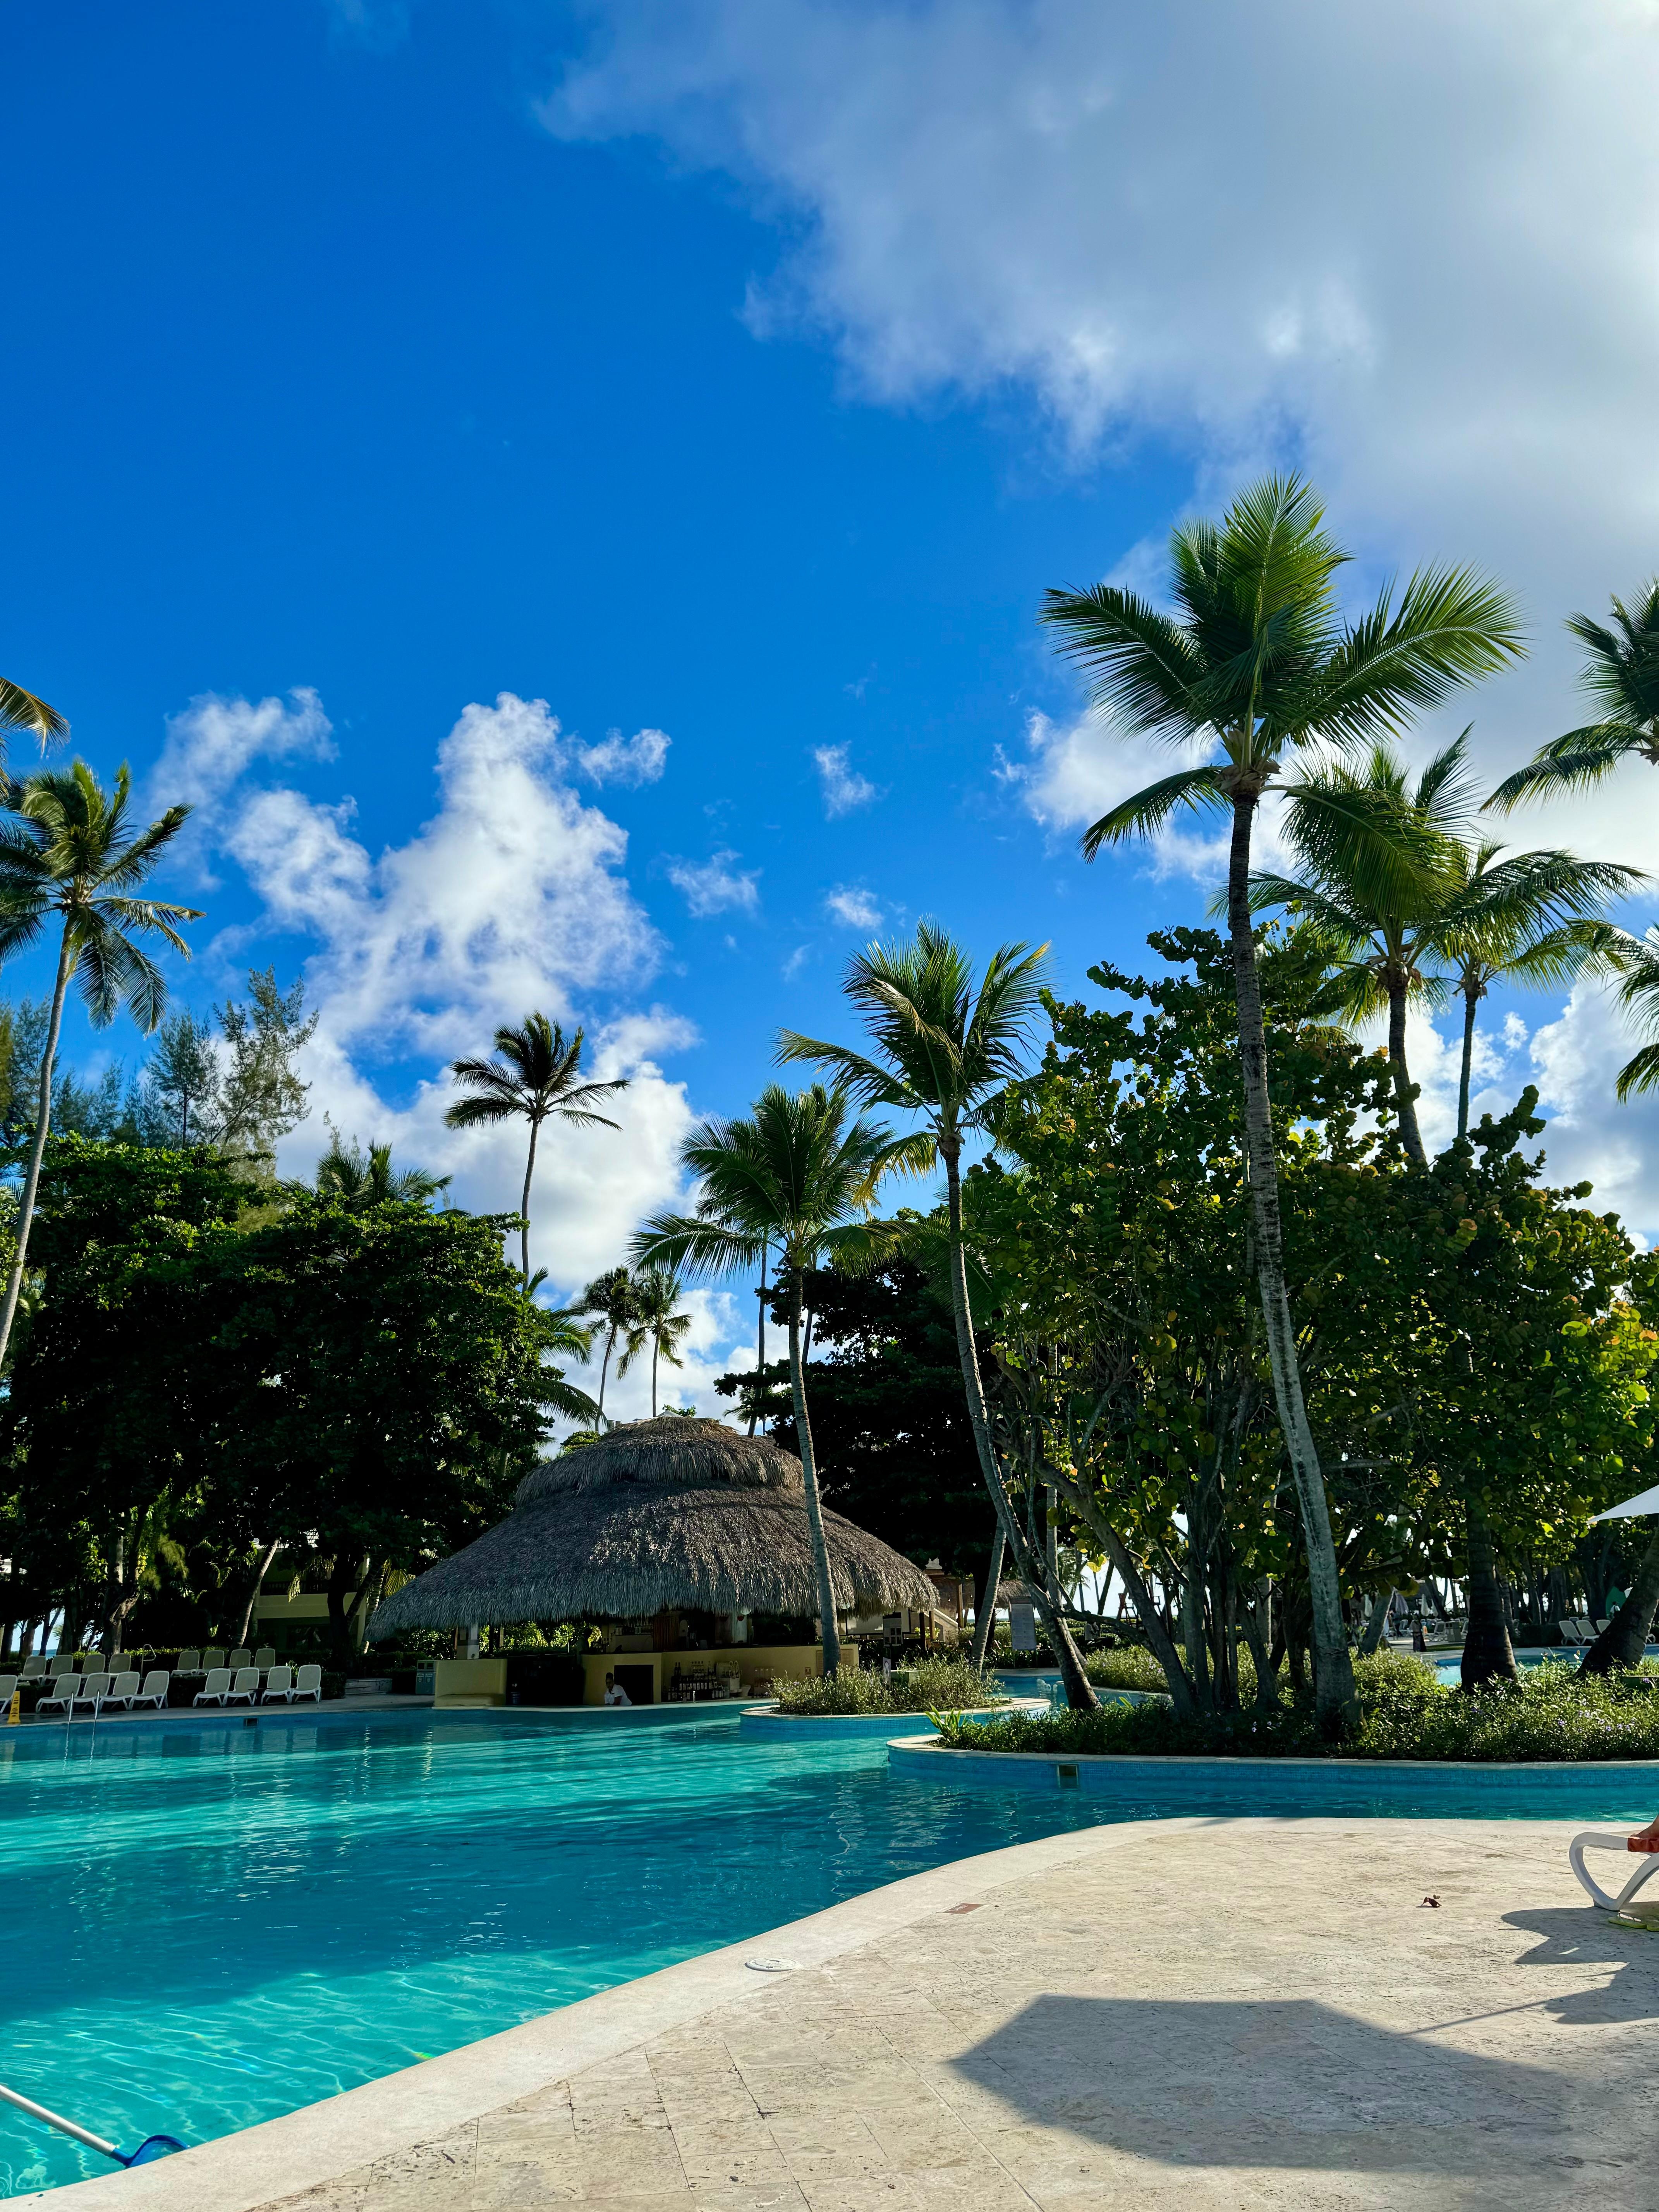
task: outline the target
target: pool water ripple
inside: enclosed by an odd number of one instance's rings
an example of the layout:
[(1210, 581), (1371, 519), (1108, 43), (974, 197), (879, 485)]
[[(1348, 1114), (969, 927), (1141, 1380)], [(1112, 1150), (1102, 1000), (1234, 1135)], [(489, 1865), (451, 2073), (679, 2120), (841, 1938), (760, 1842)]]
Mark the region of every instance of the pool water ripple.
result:
[[(902, 1783), (887, 1776), (884, 1741), (750, 1742), (731, 1715), (670, 1723), (663, 1717), (423, 1715), (368, 1722), (262, 1723), (254, 1729), (31, 1730), (0, 1741), (0, 1864), (9, 1907), (0, 1995), (0, 2079), (128, 2145), (156, 2130), (198, 2142), (344, 2089), (609, 1986), (961, 1856), (1094, 1822), (1099, 1808)], [(110, 2171), (98, 2157), (6, 2112), (0, 2118), (0, 2195)]]

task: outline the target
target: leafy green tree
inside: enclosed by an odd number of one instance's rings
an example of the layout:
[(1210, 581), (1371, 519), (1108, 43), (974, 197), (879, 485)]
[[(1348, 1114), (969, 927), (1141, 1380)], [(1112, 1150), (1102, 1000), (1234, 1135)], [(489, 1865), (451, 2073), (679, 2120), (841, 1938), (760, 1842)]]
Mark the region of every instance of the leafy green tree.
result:
[[(823, 1503), (915, 1561), (936, 1556), (951, 1573), (982, 1577), (995, 1525), (983, 1484), (965, 1401), (949, 1297), (914, 1260), (901, 1253), (863, 1273), (812, 1270), (803, 1279), (803, 1304), (811, 1320), (811, 1357), (804, 1366)], [(714, 1387), (723, 1397), (734, 1398), (786, 1448), (799, 1454), (787, 1360), (721, 1376)], [(774, 1291), (771, 1318), (787, 1333), (790, 1301), (787, 1286)]]
[(196, 1142), (208, 1142), (216, 1122), (221, 1079), (212, 1026), (185, 1010), (160, 1024), (158, 1049), (145, 1074), (146, 1103), (154, 1102), (155, 1118), (167, 1143), (185, 1149), (191, 1141), (193, 1112)]
[(265, 1165), (277, 1142), (307, 1119), (308, 1085), (297, 1075), (295, 1060), (317, 1029), (318, 1013), (305, 1014), (303, 981), (297, 979), (285, 994), (278, 988), (274, 967), (248, 972), (248, 998), (216, 1009), (225, 1060), (212, 1139), (230, 1156)]
[[(1042, 1560), (1031, 1557), (1021, 1540), (993, 1440), (975, 1339), (962, 1209), (962, 1158), (964, 1141), (991, 1126), (1006, 1087), (1022, 1076), (1027, 1028), (1037, 1005), (1046, 949), (1012, 944), (998, 948), (977, 981), (967, 953), (939, 928), (924, 921), (910, 945), (872, 945), (850, 963), (842, 989), (861, 1019), (873, 1051), (868, 1053), (784, 1031), (780, 1042), (780, 1059), (822, 1066), (861, 1103), (912, 1114), (924, 1125), (904, 1163), (915, 1172), (942, 1164), (945, 1176), (948, 1231), (947, 1266), (960, 1364), (975, 1445), (1001, 1542), (1031, 1588), (1065, 1677), (1067, 1696), (1079, 1707), (1097, 1703), (1065, 1622), (1059, 1591), (1050, 1589)], [(993, 1595), (977, 1624), (972, 1659), (982, 1665), (1001, 1561), (994, 1550), (986, 1586)]]
[(605, 1271), (585, 1287), (577, 1312), (597, 1316), (597, 1330), (603, 1329), (605, 1343), (596, 1415), (602, 1429), (604, 1423), (604, 1401), (611, 1361), (619, 1336), (623, 1336), (635, 1320), (637, 1298), (633, 1276), (625, 1265)]
[(112, 793), (104, 792), (86, 764), (77, 760), (67, 771), (38, 771), (9, 794), (10, 823), (0, 834), (0, 959), (21, 951), (38, 939), (51, 916), (59, 923), (58, 955), (48, 1030), (41, 1060), (38, 1108), (20, 1206), (17, 1242), (0, 1318), (0, 1368), (3, 1368), (21, 1291), (50, 1115), (54, 1066), (67, 988), (75, 981), (95, 1025), (106, 1025), (125, 1004), (146, 1033), (155, 1028), (165, 1005), (162, 977), (137, 939), (153, 934), (188, 957), (178, 924), (198, 917), (198, 910), (134, 896), (185, 821), (189, 809), (178, 805), (141, 830), (128, 824), (131, 775), (123, 764)]
[(1602, 781), (1624, 760), (1635, 757), (1659, 765), (1659, 580), (1649, 579), (1632, 601), (1613, 599), (1611, 626), (1575, 612), (1565, 625), (1588, 652), (1580, 682), (1597, 714), (1594, 720), (1547, 743), (1529, 763), (1501, 782), (1486, 805), (1505, 813), (1524, 799), (1590, 787)]
[(330, 1148), (318, 1161), (314, 1184), (319, 1194), (360, 1213), (387, 1202), (428, 1204), (448, 1188), (451, 1177), (435, 1176), (421, 1168), (394, 1168), (390, 1143), (371, 1144), (366, 1153), (356, 1139), (347, 1149), (337, 1131), (331, 1131)]
[(451, 1076), (468, 1094), (453, 1103), (445, 1116), (447, 1127), (467, 1127), (520, 1119), (528, 1125), (528, 1146), (520, 1210), (522, 1273), (529, 1279), (530, 1201), (538, 1138), (543, 1123), (553, 1119), (580, 1127), (602, 1126), (615, 1130), (619, 1125), (595, 1110), (596, 1103), (628, 1087), (628, 1079), (585, 1083), (579, 1080), (585, 1033), (579, 1028), (567, 1043), (561, 1027), (533, 1012), (519, 1028), (501, 1027), (495, 1034), (498, 1059), (465, 1059), (453, 1063)]
[(681, 1166), (697, 1179), (696, 1210), (690, 1215), (661, 1212), (635, 1235), (636, 1283), (652, 1273), (682, 1267), (715, 1280), (748, 1272), (768, 1244), (777, 1249), (780, 1283), (789, 1297), (789, 1372), (794, 1420), (818, 1590), (823, 1670), (831, 1674), (840, 1664), (838, 1610), (823, 1524), (817, 1457), (807, 1401), (802, 1337), (803, 1285), (809, 1272), (827, 1265), (867, 1266), (878, 1247), (869, 1216), (884, 1174), (909, 1154), (878, 1127), (853, 1115), (845, 1090), (816, 1085), (796, 1095), (769, 1084), (748, 1117), (699, 1124), (680, 1148)]
[[(1389, 589), (1354, 623), (1341, 619), (1334, 580), (1346, 556), (1328, 535), (1312, 489), (1297, 479), (1270, 478), (1242, 493), (1220, 522), (1183, 525), (1171, 535), (1173, 616), (1116, 585), (1048, 593), (1042, 617), (1090, 677), (1094, 704), (1122, 734), (1146, 733), (1221, 756), (1158, 781), (1103, 815), (1085, 835), (1084, 853), (1156, 830), (1184, 807), (1231, 817), (1228, 902), (1246, 1117), (1255, 1259), (1279, 1418), (1284, 1427), (1307, 1547), (1321, 1720), (1332, 1728), (1352, 1708), (1352, 1686), (1326, 1486), (1310, 1426), (1285, 1276), (1277, 1166), (1249, 885), (1254, 819), (1267, 791), (1281, 790), (1291, 813), (1321, 807), (1322, 795), (1285, 777), (1285, 760), (1382, 736), (1521, 653), (1520, 623), (1509, 598), (1466, 569), (1437, 568), (1415, 574), (1397, 601)], [(1367, 831), (1374, 869), (1409, 879), (1420, 872), (1387, 817), (1350, 828)]]

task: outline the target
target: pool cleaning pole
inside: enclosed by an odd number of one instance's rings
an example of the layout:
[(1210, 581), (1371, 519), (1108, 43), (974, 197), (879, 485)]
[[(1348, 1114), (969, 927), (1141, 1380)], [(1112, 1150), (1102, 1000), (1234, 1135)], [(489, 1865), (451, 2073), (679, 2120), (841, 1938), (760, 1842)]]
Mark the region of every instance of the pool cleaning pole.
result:
[(131, 2155), (123, 2152), (114, 2144), (0, 2083), (0, 2100), (59, 2130), (125, 2166), (148, 2162), (184, 2148), (168, 2136), (150, 2136)]

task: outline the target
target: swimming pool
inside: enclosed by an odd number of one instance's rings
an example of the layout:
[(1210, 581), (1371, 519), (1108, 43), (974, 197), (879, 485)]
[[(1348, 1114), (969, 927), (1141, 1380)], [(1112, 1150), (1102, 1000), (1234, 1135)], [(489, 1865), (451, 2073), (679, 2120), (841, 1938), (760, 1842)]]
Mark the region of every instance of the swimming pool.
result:
[[(11, 1731), (0, 1736), (0, 1874), (5, 1901), (5, 1972), (0, 1976), (0, 2079), (128, 2146), (157, 2130), (197, 2142), (354, 2086), (607, 1987), (955, 1858), (1106, 1820), (1192, 1808), (1155, 1781), (1138, 1803), (1023, 1789), (992, 1772), (953, 1784), (889, 1773), (885, 1735), (787, 1738), (740, 1729), (738, 1713), (676, 1707), (625, 1713), (453, 1713), (259, 1720), (258, 1726), (146, 1724)], [(0, 2108), (0, 2196), (112, 2171), (105, 2161)], [(1237, 1810), (1327, 1811), (1281, 1792), (1266, 1807), (1256, 1779)], [(1559, 1817), (1578, 1808), (1510, 1800), (1486, 1811)]]
[[(5, 1901), (6, 1970), (0, 1977), (0, 2079), (128, 2146), (155, 2130), (198, 2142), (364, 2081), (608, 1986), (956, 1857), (1097, 1820), (1097, 1810), (888, 1781), (884, 1737), (796, 1745), (742, 1736), (736, 1713), (683, 1720), (675, 1708), (633, 1715), (428, 1714), (239, 1726), (32, 1729), (0, 1738), (0, 1872)], [(103, 2160), (0, 2107), (0, 2194), (113, 2170)]]

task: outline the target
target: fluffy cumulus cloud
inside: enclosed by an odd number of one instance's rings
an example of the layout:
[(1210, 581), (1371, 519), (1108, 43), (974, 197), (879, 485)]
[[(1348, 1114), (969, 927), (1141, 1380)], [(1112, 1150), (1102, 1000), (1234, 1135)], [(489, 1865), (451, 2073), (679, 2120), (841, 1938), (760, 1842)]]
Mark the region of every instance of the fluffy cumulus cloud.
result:
[(575, 762), (580, 772), (597, 784), (613, 783), (625, 787), (637, 787), (659, 781), (664, 772), (672, 740), (660, 730), (647, 727), (625, 740), (619, 730), (611, 730), (600, 743), (574, 747)]
[(732, 866), (741, 856), (731, 849), (720, 849), (703, 863), (672, 856), (665, 862), (665, 871), (671, 883), (681, 892), (692, 915), (702, 919), (726, 910), (753, 914), (759, 908), (758, 870), (741, 871)]
[(192, 699), (186, 708), (168, 719), (163, 749), (149, 779), (148, 795), (154, 812), (179, 803), (190, 806), (193, 815), (181, 841), (185, 859), (207, 877), (209, 849), (222, 823), (222, 810), (228, 795), (259, 761), (329, 760), (334, 753), (331, 723), (314, 690), (301, 685), (283, 700), (270, 696), (257, 702), (207, 693)]
[[(834, 345), (858, 391), (900, 404), (945, 392), (1029, 394), (1077, 459), (1113, 454), (1148, 432), (1189, 453), (1203, 502), (1267, 460), (1299, 460), (1316, 476), (1370, 575), (1428, 556), (1467, 558), (1501, 571), (1528, 602), (1540, 647), (1530, 670), (1482, 695), (1476, 737), (1487, 765), (1510, 760), (1572, 718), (1572, 659), (1558, 620), (1652, 569), (1659, 453), (1649, 426), (1659, 344), (1658, 26), (1651, 0), (1407, 0), (1382, 13), (1291, 0), (1220, 9), (1194, 0), (1139, 10), (1061, 0), (618, 0), (594, 14), (592, 41), (543, 105), (547, 126), (569, 139), (655, 133), (684, 161), (734, 173), (778, 227), (779, 258), (754, 280), (747, 311), (758, 335), (804, 334)], [(1573, 811), (1578, 842), (1616, 858), (1639, 855), (1659, 827), (1659, 777)]]
[(883, 908), (872, 894), (860, 886), (842, 886), (832, 889), (824, 900), (825, 911), (830, 919), (845, 927), (860, 932), (872, 932), (879, 927), (883, 918)]
[[(507, 695), (466, 708), (437, 750), (435, 811), (406, 842), (374, 853), (360, 836), (349, 799), (324, 802), (270, 776), (273, 764), (326, 751), (328, 723), (313, 694), (298, 693), (292, 702), (199, 701), (172, 724), (156, 787), (197, 795), (212, 837), (204, 857), (240, 868), (261, 905), (256, 933), (295, 934), (317, 1027), (302, 1063), (313, 1111), (281, 1148), (283, 1172), (307, 1173), (325, 1141), (325, 1116), (349, 1139), (392, 1141), (396, 1157), (453, 1176), (452, 1199), (474, 1211), (515, 1212), (526, 1158), (519, 1124), (458, 1132), (445, 1127), (448, 1060), (486, 1047), (493, 1030), (537, 1006), (569, 1027), (586, 1021), (591, 1073), (629, 1082), (610, 1111), (621, 1129), (555, 1129), (543, 1135), (532, 1201), (532, 1260), (565, 1296), (623, 1256), (639, 1218), (681, 1194), (677, 1150), (694, 1116), (684, 1088), (664, 1063), (696, 1040), (689, 1023), (649, 997), (662, 946), (627, 879), (624, 830), (576, 793), (572, 780), (596, 772), (544, 703)], [(669, 1394), (720, 1410), (708, 1386), (726, 1364), (734, 1319), (729, 1299), (698, 1294), (685, 1370)], [(625, 743), (601, 767), (611, 781), (641, 780), (628, 760), (659, 772), (668, 739), (649, 731)], [(630, 1376), (617, 1404), (635, 1410), (639, 1387)]]
[(843, 744), (815, 748), (813, 757), (819, 777), (825, 814), (833, 818), (854, 811), (874, 802), (881, 794), (877, 786), (850, 766), (850, 747)]

